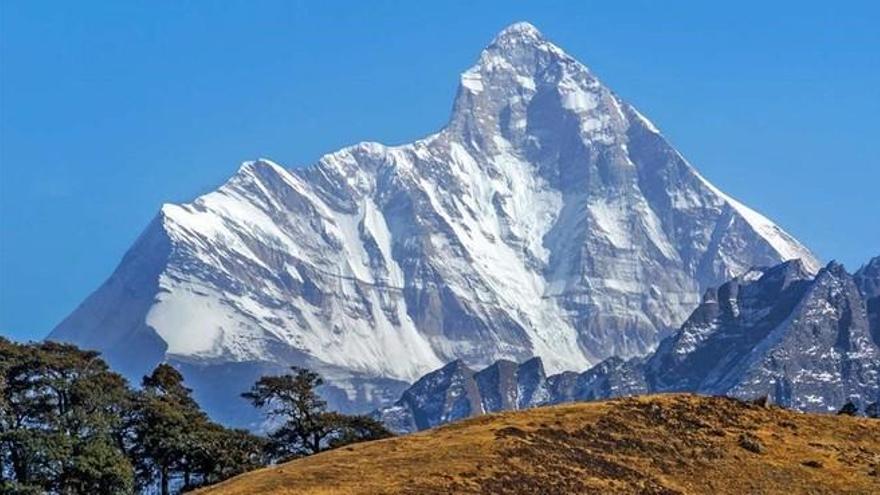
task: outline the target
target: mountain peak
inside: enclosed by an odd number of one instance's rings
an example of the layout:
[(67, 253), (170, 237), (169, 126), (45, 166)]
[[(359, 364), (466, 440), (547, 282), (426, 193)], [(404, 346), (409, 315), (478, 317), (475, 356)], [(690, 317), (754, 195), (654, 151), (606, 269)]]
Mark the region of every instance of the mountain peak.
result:
[(858, 269), (859, 272), (865, 272), (880, 273), (880, 255), (871, 259), (865, 264)]
[[(459, 90), (454, 105), (449, 127), (458, 134), (492, 148), (499, 134), (514, 145), (520, 144), (518, 138), (524, 138), (527, 129), (547, 134), (560, 132), (556, 126), (569, 110), (579, 114), (577, 120), (588, 121), (587, 113), (593, 110), (588, 132), (604, 127), (621, 113), (611, 94), (590, 72), (588, 68), (547, 39), (531, 24), (522, 22), (513, 24), (501, 31), (481, 53), (476, 63), (461, 74)], [(530, 119), (529, 105), (535, 97), (541, 99), (559, 99), (563, 108), (558, 112), (547, 114), (548, 119)], [(600, 114), (610, 118), (599, 119)]]
[(492, 43), (494, 45), (499, 45), (513, 43), (541, 42), (545, 40), (542, 34), (535, 26), (528, 22), (522, 21), (511, 24), (497, 34)]
[[(145, 237), (156, 243), (137, 243), (128, 259), (148, 259), (150, 264), (124, 263), (93, 296), (53, 332), (52, 339), (80, 342), (120, 342), (110, 361), (126, 361), (133, 335), (156, 335), (163, 355), (227, 365), (237, 363), (309, 366), (352, 395), (339, 394), (339, 407), (360, 407), (386, 400), (389, 390), (447, 362), (462, 359), (445, 372), (450, 379), (470, 375), (469, 369), (503, 359), (543, 358), (548, 372), (579, 369), (615, 354), (624, 357), (649, 353), (665, 330), (686, 320), (703, 291), (755, 266), (774, 265), (787, 258), (812, 257), (802, 245), (764, 217), (729, 198), (703, 178), (638, 113), (592, 75), (588, 69), (525, 22), (505, 28), (463, 75), (449, 123), (441, 131), (416, 142), (390, 147), (365, 142), (327, 155), (311, 167), (286, 170), (264, 159), (246, 165), (225, 184), (187, 204), (166, 207)], [(211, 384), (198, 391), (219, 397), (230, 389)], [(380, 386), (383, 394), (366, 392)]]
[(826, 272), (836, 277), (840, 277), (848, 275), (845, 268), (843, 264), (835, 260), (831, 260), (819, 273)]
[(511, 25), (499, 32), (482, 53), (477, 67), (481, 67), (490, 71), (495, 70), (536, 73), (546, 66), (562, 60), (575, 61), (565, 51), (550, 41), (532, 24), (525, 22), (519, 22)]

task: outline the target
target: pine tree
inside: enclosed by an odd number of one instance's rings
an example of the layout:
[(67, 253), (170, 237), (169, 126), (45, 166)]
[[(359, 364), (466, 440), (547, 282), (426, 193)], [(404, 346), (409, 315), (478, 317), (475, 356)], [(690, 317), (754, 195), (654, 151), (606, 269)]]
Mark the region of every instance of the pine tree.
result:
[(118, 411), (125, 408), (130, 395), (125, 379), (111, 371), (96, 352), (80, 350), (74, 346), (50, 342), (26, 345), (15, 344), (0, 339), (0, 367), (3, 377), (0, 381), (0, 460), (0, 472), (14, 482), (16, 490), (49, 493), (130, 493), (133, 489), (133, 473), (131, 465), (116, 441), (123, 427)]
[(264, 376), (257, 381), (250, 391), (241, 395), (251, 401), (256, 407), (265, 409), (269, 418), (284, 419), (284, 424), (270, 435), (275, 448), (275, 454), (280, 458), (314, 454), (322, 451), (322, 442), (329, 433), (321, 420), (326, 408), (326, 402), (316, 393), (316, 388), (323, 384), (323, 380), (318, 374), (304, 368), (292, 367), (293, 373), (280, 376)]
[(328, 413), (328, 422), (334, 425), (334, 433), (329, 441), (329, 447), (335, 448), (354, 443), (365, 441), (376, 440), (386, 438), (393, 436), (391, 432), (385, 427), (383, 423), (375, 419), (365, 415), (345, 415), (337, 413)]
[(201, 484), (211, 484), (259, 467), (266, 464), (268, 460), (264, 454), (267, 444), (266, 438), (256, 436), (244, 430), (228, 429), (215, 424), (210, 424), (200, 431), (200, 438), (197, 451), (193, 455), (194, 472), (198, 474)]
[(187, 488), (192, 486), (193, 457), (198, 448), (198, 437), (209, 422), (207, 417), (200, 409), (191, 396), (191, 390), (184, 386), (182, 375), (169, 364), (161, 364), (149, 375), (142, 379), (142, 390), (138, 403), (138, 420), (135, 427), (136, 456), (138, 460), (139, 474), (142, 480), (151, 480), (157, 478), (162, 495), (169, 495), (171, 478), (179, 472), (184, 478), (184, 484)]
[(169, 365), (161, 365), (143, 380), (143, 390), (135, 392), (121, 376), (111, 371), (97, 353), (58, 343), (16, 344), (0, 337), (0, 493), (37, 494), (109, 493), (124, 494), (158, 484), (164, 493), (170, 493), (172, 476), (183, 478), (185, 488), (218, 481), (264, 464), (264, 440), (245, 431), (228, 429), (210, 421), (192, 397), (179, 372)]
[(185, 386), (183, 376), (169, 364), (161, 364), (149, 375), (144, 377), (138, 402), (135, 428), (134, 455), (142, 485), (157, 479), (161, 494), (166, 495), (171, 492), (171, 480), (176, 477), (182, 480), (182, 489), (186, 490), (203, 484), (216, 482), (265, 464), (263, 455), (266, 441), (242, 430), (230, 430), (212, 422), (193, 399), (191, 390)]
[(392, 434), (380, 423), (365, 416), (350, 416), (326, 411), (326, 402), (317, 394), (317, 388), (322, 385), (323, 381), (319, 374), (303, 368), (291, 367), (293, 373), (280, 376), (264, 376), (257, 381), (249, 392), (241, 395), (251, 401), (255, 407), (264, 409), (269, 417), (283, 420), (283, 424), (270, 435), (275, 459), (279, 460), (318, 453), (324, 450), (359, 441), (383, 438)]

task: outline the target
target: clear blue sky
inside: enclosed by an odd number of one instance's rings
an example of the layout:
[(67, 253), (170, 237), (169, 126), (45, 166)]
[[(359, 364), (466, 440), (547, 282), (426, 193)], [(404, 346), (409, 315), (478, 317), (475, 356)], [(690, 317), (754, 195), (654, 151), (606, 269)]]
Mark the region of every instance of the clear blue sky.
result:
[(223, 182), (243, 160), (264, 156), (290, 166), (308, 164), (324, 153), (361, 140), (403, 143), (430, 133), (446, 123), (460, 72), (468, 67), (497, 31), (513, 21), (529, 20), (654, 121), (689, 160), (716, 185), (780, 223), (826, 261), (836, 257), (852, 270), (880, 249), (880, 2), (727, 2), (723, 8), (704, 2), (311, 2), (278, 1), (54, 2), (3, 0), (0, 4), (0, 334), (22, 339), (40, 339), (110, 274), (114, 267), (163, 202), (189, 200)]

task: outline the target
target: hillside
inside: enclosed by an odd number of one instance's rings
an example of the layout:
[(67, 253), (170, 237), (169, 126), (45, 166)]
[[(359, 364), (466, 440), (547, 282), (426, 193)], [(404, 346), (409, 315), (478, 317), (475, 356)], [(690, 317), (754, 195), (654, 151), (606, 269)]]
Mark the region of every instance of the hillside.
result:
[(767, 408), (727, 398), (675, 394), (571, 404), (483, 416), (412, 435), (357, 445), (245, 474), (200, 492), (206, 494), (329, 494), (333, 493), (360, 494), (395, 493), (420, 494), (485, 493), (649, 493), (880, 493), (880, 421), (840, 416), (803, 414), (775, 407)]

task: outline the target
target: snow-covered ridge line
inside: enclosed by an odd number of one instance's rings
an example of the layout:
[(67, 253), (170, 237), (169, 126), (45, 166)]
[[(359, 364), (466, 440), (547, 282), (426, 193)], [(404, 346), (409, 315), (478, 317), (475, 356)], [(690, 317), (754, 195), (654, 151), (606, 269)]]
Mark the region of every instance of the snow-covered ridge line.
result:
[[(698, 303), (704, 290), (757, 266), (768, 266), (792, 257), (804, 258), (806, 266), (819, 266), (809, 251), (775, 225), (720, 192), (688, 165), (649, 121), (611, 91), (584, 66), (527, 24), (516, 24), (498, 35), (464, 74), (446, 127), (414, 143), (394, 147), (366, 141), (326, 155), (311, 166), (289, 170), (265, 158), (245, 163), (223, 186), (184, 205), (166, 205), (108, 280), (49, 336), (99, 347), (114, 361), (132, 366), (135, 377), (151, 364), (172, 356), (194, 367), (211, 384), (209, 365), (249, 369), (303, 364), (323, 373), (338, 386), (337, 404), (362, 410), (388, 399), (391, 389), (451, 360), (461, 359), (471, 367), (540, 356), (549, 371), (582, 370), (611, 356), (631, 357), (651, 352), (664, 333), (679, 326)], [(215, 385), (204, 385), (207, 395), (224, 393)]]

